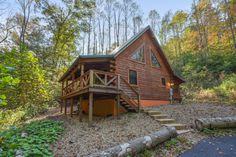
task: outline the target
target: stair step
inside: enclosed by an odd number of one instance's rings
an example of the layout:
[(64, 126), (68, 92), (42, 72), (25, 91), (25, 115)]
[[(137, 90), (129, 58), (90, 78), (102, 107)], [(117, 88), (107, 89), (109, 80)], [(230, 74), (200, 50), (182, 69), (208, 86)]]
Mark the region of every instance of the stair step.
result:
[(171, 127), (175, 127), (177, 131), (178, 130), (182, 130), (186, 129), (187, 126), (185, 124), (173, 123), (171, 124), (164, 124), (164, 126)]
[(159, 111), (151, 110), (146, 112), (147, 113), (150, 115), (158, 115), (162, 113)]
[(162, 124), (169, 124), (175, 122), (175, 119), (155, 119)]
[(145, 106), (142, 110), (145, 112), (147, 112), (151, 110), (152, 109), (145, 108)]
[(159, 114), (157, 115), (152, 115), (151, 117), (155, 119), (165, 119), (169, 116), (166, 114)]
[(179, 135), (184, 134), (190, 132), (194, 131), (192, 130), (194, 129), (187, 129), (185, 130), (177, 130), (177, 134)]

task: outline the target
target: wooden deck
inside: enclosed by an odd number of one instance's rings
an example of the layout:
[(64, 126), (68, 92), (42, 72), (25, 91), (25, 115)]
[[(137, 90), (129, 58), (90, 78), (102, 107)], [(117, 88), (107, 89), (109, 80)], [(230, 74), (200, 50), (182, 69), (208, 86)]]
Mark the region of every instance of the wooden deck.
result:
[[(113, 95), (117, 103), (117, 107), (122, 106), (129, 111), (136, 111), (136, 112), (140, 110), (140, 96), (138, 91), (131, 86), (130, 86), (128, 82), (118, 74), (112, 72), (108, 72), (97, 70), (89, 70), (79, 77), (70, 81), (66, 80), (68, 81), (62, 83), (62, 94), (61, 98), (65, 107), (65, 113), (67, 113), (67, 104), (68, 100), (71, 107), (71, 117), (73, 112), (74, 98), (79, 98), (79, 104), (81, 104), (83, 99), (83, 95), (88, 97), (89, 103), (89, 123), (91, 124), (92, 121), (94, 94), (105, 95)], [(63, 109), (61, 105), (61, 113)], [(81, 109), (80, 107), (80, 111), (81, 113)]]
[(121, 89), (120, 86), (120, 75), (118, 74), (96, 70), (89, 70), (83, 75), (76, 79), (71, 82), (64, 87), (63, 86), (62, 93), (62, 99), (69, 98), (80, 95), (89, 92), (98, 93), (119, 94)]

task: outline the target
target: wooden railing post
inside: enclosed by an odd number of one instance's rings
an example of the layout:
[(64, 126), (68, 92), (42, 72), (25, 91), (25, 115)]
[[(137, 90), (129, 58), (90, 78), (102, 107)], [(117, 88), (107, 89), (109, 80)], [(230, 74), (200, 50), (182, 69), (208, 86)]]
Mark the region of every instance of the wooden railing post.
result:
[(82, 76), (84, 75), (84, 64), (81, 64), (80, 67), (80, 71), (81, 69), (80, 74), (80, 78), (79, 87), (80, 89), (83, 85), (83, 80)]
[(121, 82), (120, 78), (120, 74), (118, 74), (117, 79), (117, 86), (118, 90), (122, 89), (120, 87)]
[(92, 87), (93, 87), (94, 79), (93, 78), (94, 74), (93, 70), (90, 70), (89, 75), (89, 80), (90, 78), (89, 82), (89, 86)]

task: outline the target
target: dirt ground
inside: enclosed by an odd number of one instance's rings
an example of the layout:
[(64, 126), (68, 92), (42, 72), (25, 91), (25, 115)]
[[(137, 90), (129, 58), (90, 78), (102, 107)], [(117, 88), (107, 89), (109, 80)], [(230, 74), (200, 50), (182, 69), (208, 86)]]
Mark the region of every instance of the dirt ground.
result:
[[(143, 113), (138, 114), (136, 113), (129, 113), (120, 115), (119, 118), (109, 117), (95, 117), (93, 121), (93, 127), (88, 127), (87, 115), (83, 115), (83, 121), (79, 122), (79, 117), (76, 115), (71, 118), (69, 115), (60, 114), (59, 109), (53, 109), (47, 113), (35, 118), (40, 119), (48, 118), (55, 120), (60, 120), (64, 122), (65, 129), (64, 133), (58, 142), (54, 143), (51, 147), (56, 157), (63, 157), (84, 156), (116, 145), (147, 134), (157, 131), (161, 127), (159, 123)], [(225, 106), (206, 104), (199, 104), (183, 105), (172, 105), (157, 107), (154, 108), (173, 117), (178, 122), (185, 123), (190, 128), (194, 128), (194, 119), (206, 117), (215, 117), (236, 116), (236, 106)], [(192, 132), (186, 133), (171, 141), (158, 146), (152, 150), (148, 151), (146, 155), (138, 155), (142, 156), (175, 157), (192, 147), (192, 145), (197, 143), (201, 140), (209, 136), (195, 130)]]

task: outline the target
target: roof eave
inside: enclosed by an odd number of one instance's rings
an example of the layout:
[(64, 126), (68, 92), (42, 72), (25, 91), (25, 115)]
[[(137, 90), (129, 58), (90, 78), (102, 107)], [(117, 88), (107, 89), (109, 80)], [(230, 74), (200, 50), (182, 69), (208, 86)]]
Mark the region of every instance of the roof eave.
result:
[(114, 55), (79, 55), (76, 59), (71, 65), (68, 69), (62, 76), (59, 80), (58, 82), (62, 82), (62, 80), (64, 80), (70, 72), (73, 67), (79, 64), (79, 60), (82, 59), (106, 59), (104, 58), (110, 59), (114, 58)]

